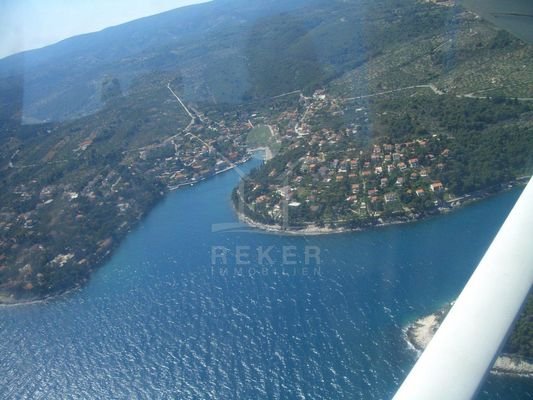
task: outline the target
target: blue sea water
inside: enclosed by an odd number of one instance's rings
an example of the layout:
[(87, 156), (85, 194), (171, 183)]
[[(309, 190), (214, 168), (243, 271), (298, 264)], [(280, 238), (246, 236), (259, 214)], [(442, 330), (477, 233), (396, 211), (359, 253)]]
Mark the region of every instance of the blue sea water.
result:
[[(235, 172), (229, 172), (204, 183), (170, 194), (123, 243), (111, 260), (95, 274), (86, 288), (47, 303), (0, 309), (0, 399), (389, 399), (416, 359), (416, 355), (406, 344), (402, 330), (413, 319), (431, 312), (456, 297), (519, 195), (519, 190), (505, 193), (454, 213), (415, 224), (390, 227), (369, 232), (309, 237), (282, 236), (253, 232), (212, 231), (216, 225), (236, 222), (229, 195), (239, 178)], [(478, 399), (533, 399), (533, 385), (527, 380), (490, 377)], [(226, 266), (219, 256), (213, 264), (213, 249), (227, 248)], [(269, 253), (273, 266), (255, 254), (260, 247), (263, 251), (273, 246)], [(315, 259), (305, 260), (305, 248), (320, 252), (320, 263)], [(251, 168), (257, 160), (243, 167)]]

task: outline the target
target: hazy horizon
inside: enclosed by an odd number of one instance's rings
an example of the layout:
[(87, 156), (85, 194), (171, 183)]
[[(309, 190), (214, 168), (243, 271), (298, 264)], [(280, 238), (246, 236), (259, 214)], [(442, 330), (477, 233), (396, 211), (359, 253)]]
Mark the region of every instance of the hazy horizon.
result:
[(92, 33), (138, 19), (189, 5), (203, 3), (211, 0), (152, 0), (148, 1), (138, 0), (118, 0), (114, 1), (102, 0), (96, 0), (90, 3), (86, 2), (74, 2), (66, 0), (50, 0), (45, 3), (38, 0), (22, 0), (15, 2), (7, 0), (0, 0), (0, 59), (22, 52), (52, 45), (66, 39), (83, 34)]

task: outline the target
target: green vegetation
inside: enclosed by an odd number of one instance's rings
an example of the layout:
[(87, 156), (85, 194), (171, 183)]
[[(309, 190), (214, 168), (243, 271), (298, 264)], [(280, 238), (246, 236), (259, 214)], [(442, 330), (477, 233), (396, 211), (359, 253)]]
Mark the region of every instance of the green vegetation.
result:
[[(380, 22), (374, 21), (364, 42), (374, 43), (371, 49), (342, 58), (335, 44), (342, 42), (342, 29), (327, 31), (335, 36), (332, 48), (324, 51), (320, 70), (310, 68), (304, 84), (278, 78), (290, 76), (289, 71), (276, 68), (265, 76), (270, 82), (255, 82), (269, 93), (300, 89), (305, 97), (294, 110), (295, 117), (277, 116), (276, 123), (285, 134), (283, 145), (285, 151), (252, 173), (241, 188), (234, 191), (233, 201), (242, 205), (239, 209), (256, 222), (294, 230), (309, 227), (321, 227), (357, 229), (382, 224), (415, 220), (431, 214), (447, 211), (465, 202), (479, 199), (508, 187), (509, 183), (533, 173), (533, 108), (529, 102), (515, 99), (532, 97), (532, 48), (503, 31), (498, 30), (459, 8), (440, 9), (418, 5), (411, 9), (412, 25), (422, 29), (395, 31), (393, 15), (385, 17), (395, 38), (380, 33)], [(505, 352), (530, 358), (531, 354), (531, 297)], [(298, 29), (287, 23), (288, 28), (275, 28), (281, 38), (290, 37), (290, 46), (309, 46), (309, 38), (321, 30), (321, 26), (313, 24), (302, 41), (298, 40)], [(343, 74), (344, 59), (355, 63)], [(300, 57), (296, 61), (313, 63), (313, 59)], [(294, 60), (287, 59), (282, 64), (283, 69)], [(359, 42), (348, 46), (357, 50)], [(284, 48), (276, 48), (284, 58)], [(381, 93), (367, 98), (360, 96)]]
[(257, 126), (251, 130), (248, 134), (247, 139), (247, 143), (250, 148), (259, 147), (265, 147), (272, 143), (274, 139), (269, 128), (266, 126)]
[(406, 99), (376, 102), (374, 108), (377, 134), (386, 136), (390, 132), (392, 139), (411, 138), (422, 135), (437, 134), (453, 138), (448, 145), (450, 155), (448, 165), (438, 177), (449, 189), (456, 196), (488, 188), (530, 174), (533, 169), (533, 125), (531, 119), (533, 108), (530, 103), (498, 98), (484, 99), (457, 98), (453, 96), (419, 96)]
[(533, 361), (533, 295), (530, 295), (527, 301), (523, 311), (515, 326), (514, 330), (503, 351), (510, 354), (516, 354), (529, 359)]
[[(449, 210), (467, 199), (480, 198), (533, 171), (533, 109), (529, 103), (512, 98), (533, 96), (533, 48), (458, 7), (443, 7), (411, 0), (336, 0), (245, 2), (212, 2), (192, 11), (157, 17), (89, 37), (82, 47), (70, 42), (25, 57), (26, 76), (15, 68), (18, 57), (0, 63), (0, 292), (23, 300), (60, 293), (83, 283), (166, 191), (203, 180), (247, 158), (247, 148), (269, 147), (277, 156), (251, 173), (242, 193), (235, 191), (232, 200), (244, 202), (246, 214), (258, 222), (301, 228), (310, 225), (361, 229), (390, 222), (409, 221)], [(512, 340), (513, 351), (527, 352), (528, 323), (519, 322), (517, 339)], [(188, 113), (167, 88), (167, 83), (185, 101)], [(27, 124), (43, 118), (71, 121)], [(139, 29), (137, 40), (129, 40), (136, 25)]]
[(267, 149), (268, 154), (269, 158), (278, 153), (280, 150), (281, 143), (274, 133), (271, 127), (267, 126), (259, 125), (252, 129), (247, 135), (246, 144), (249, 149), (259, 149), (257, 148)]
[(171, 77), (160, 76), (136, 82), (126, 97), (118, 95), (116, 82), (110, 81), (112, 95), (108, 97), (106, 108), (91, 116), (61, 124), (21, 125), (10, 121), (10, 107), (3, 108), (5, 121), (0, 130), (0, 168), (2, 172), (0, 198), (0, 293), (19, 299), (34, 299), (60, 293), (86, 282), (92, 271), (111, 255), (114, 249), (171, 187), (203, 179), (228, 166), (218, 154), (237, 162), (246, 156), (244, 145), (245, 135), (237, 125), (232, 132), (203, 117), (203, 122), (189, 125), (190, 119), (165, 86)]
[(325, 94), (317, 94), (307, 100), (306, 122), (301, 122), (300, 134), (286, 138), (285, 148), (290, 149), (251, 174), (239, 196), (247, 206), (244, 210), (248, 216), (263, 223), (287, 226), (294, 228), (310, 225), (351, 228), (360, 228), (384, 223), (413, 220), (451, 209), (466, 199), (473, 200), (499, 190), (520, 177), (530, 175), (533, 168), (533, 125), (531, 121), (533, 106), (515, 100), (458, 98), (454, 96), (419, 94), (403, 99), (397, 95), (358, 103), (351, 100), (344, 101)]

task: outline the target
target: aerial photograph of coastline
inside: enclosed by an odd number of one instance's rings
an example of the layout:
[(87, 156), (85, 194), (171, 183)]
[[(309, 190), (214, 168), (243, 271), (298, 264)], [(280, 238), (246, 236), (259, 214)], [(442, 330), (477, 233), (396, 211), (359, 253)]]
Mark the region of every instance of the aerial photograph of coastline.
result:
[(528, 0), (199, 0), (104, 1), (22, 0), (0, 2), (0, 334), (0, 399), (206, 399), (533, 400), (533, 148), (533, 3)]

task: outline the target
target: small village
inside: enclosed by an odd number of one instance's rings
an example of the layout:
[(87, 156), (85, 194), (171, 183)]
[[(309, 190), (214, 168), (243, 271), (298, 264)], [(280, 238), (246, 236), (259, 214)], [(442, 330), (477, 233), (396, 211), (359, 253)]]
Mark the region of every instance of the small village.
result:
[[(50, 150), (43, 159), (35, 160), (35, 164), (25, 165), (18, 160), (18, 151), (11, 157), (10, 170), (22, 173), (38, 168), (61, 168), (88, 159), (100, 166), (97, 170), (70, 182), (60, 181), (42, 184), (45, 179), (31, 179), (17, 185), (11, 194), (17, 207), (0, 206), (0, 273), (8, 270), (8, 266), (17, 266), (17, 273), (3, 286), (30, 293), (36, 290), (50, 290), (55, 283), (46, 280), (51, 270), (59, 271), (64, 268), (76, 268), (81, 276), (87, 276), (91, 269), (105, 260), (120, 241), (143, 217), (148, 210), (167, 192), (197, 183), (217, 174), (228, 170), (249, 159), (245, 143), (246, 133), (250, 130), (248, 122), (229, 124), (225, 122), (214, 122), (194, 109), (194, 116), (188, 126), (178, 130), (177, 134), (156, 141), (140, 148), (123, 150), (113, 161), (98, 158), (99, 134), (94, 133), (78, 142), (62, 144), (71, 148), (57, 157), (54, 149)], [(72, 275), (78, 281), (84, 280)], [(182, 111), (176, 107), (178, 114)]]
[[(417, 213), (418, 200), (428, 207), (436, 207), (445, 206), (446, 187), (434, 177), (434, 171), (442, 170), (445, 165), (442, 160), (448, 154), (445, 148), (441, 154), (435, 155), (430, 153), (419, 156), (427, 147), (426, 139), (414, 142), (395, 144), (374, 145), (371, 154), (365, 153), (355, 158), (336, 158), (331, 161), (325, 152), (321, 152), (317, 155), (306, 155), (289, 165), (291, 173), (283, 179), (275, 174), (279, 172), (274, 170), (268, 175), (283, 182), (269, 186), (270, 194), (264, 194), (257, 197), (251, 204), (257, 209), (261, 207), (275, 220), (279, 220), (282, 215), (283, 202), (288, 202), (288, 206), (295, 209), (303, 207), (309, 210), (309, 217), (326, 207), (329, 196), (345, 194), (344, 204), (331, 204), (330, 206), (352, 213), (362, 218), (371, 217), (380, 217), (384, 212), (395, 213)], [(340, 218), (346, 218), (351, 215), (341, 215)]]
[[(446, 168), (450, 155), (448, 146), (453, 138), (438, 134), (429, 135), (395, 143), (382, 137), (363, 140), (369, 136), (369, 112), (368, 108), (349, 99), (338, 99), (319, 89), (310, 97), (300, 96), (298, 111), (280, 113), (274, 123), (281, 128), (283, 145), (288, 153), (299, 155), (282, 165), (267, 162), (264, 167), (267, 172), (258, 179), (253, 175), (239, 196), (247, 206), (248, 216), (267, 225), (287, 223), (296, 228), (309, 225), (352, 225), (356, 227), (373, 221), (401, 219), (413, 220), (428, 214), (445, 212), (461, 204), (464, 198), (456, 198), (443, 183), (441, 177)], [(329, 126), (336, 118), (342, 121), (334, 127)]]
[[(7, 265), (18, 265), (18, 273), (10, 282), (25, 291), (31, 291), (36, 287), (50, 287), (50, 282), (45, 282), (46, 271), (66, 267), (77, 267), (83, 276), (108, 257), (119, 242), (166, 192), (193, 185), (246, 162), (257, 149), (266, 149), (267, 156), (262, 167), (243, 180), (239, 195), (245, 206), (243, 211), (251, 222), (297, 230), (310, 226), (357, 229), (379, 224), (411, 221), (449, 210), (477, 197), (468, 194), (459, 198), (445, 185), (443, 177), (453, 155), (450, 148), (454, 136), (440, 134), (411, 135), (408, 140), (393, 140), (385, 135), (375, 136), (372, 124), (379, 116), (363, 98), (343, 98), (318, 89), (310, 96), (296, 90), (259, 104), (226, 110), (195, 104), (173, 104), (180, 112), (184, 111), (190, 122), (175, 133), (138, 148), (124, 150), (111, 166), (105, 158), (99, 172), (74, 182), (42, 184), (42, 180), (33, 179), (17, 185), (12, 195), (18, 199), (16, 209), (3, 206), (0, 210), (0, 272), (7, 269)], [(95, 134), (72, 145), (71, 160), (57, 161), (52, 148), (40, 162), (47, 165), (75, 163), (80, 159), (94, 158), (94, 147), (100, 138)], [(16, 153), (12, 156), (9, 169), (38, 168), (20, 164)], [(66, 230), (46, 228), (57, 225), (59, 218)]]

